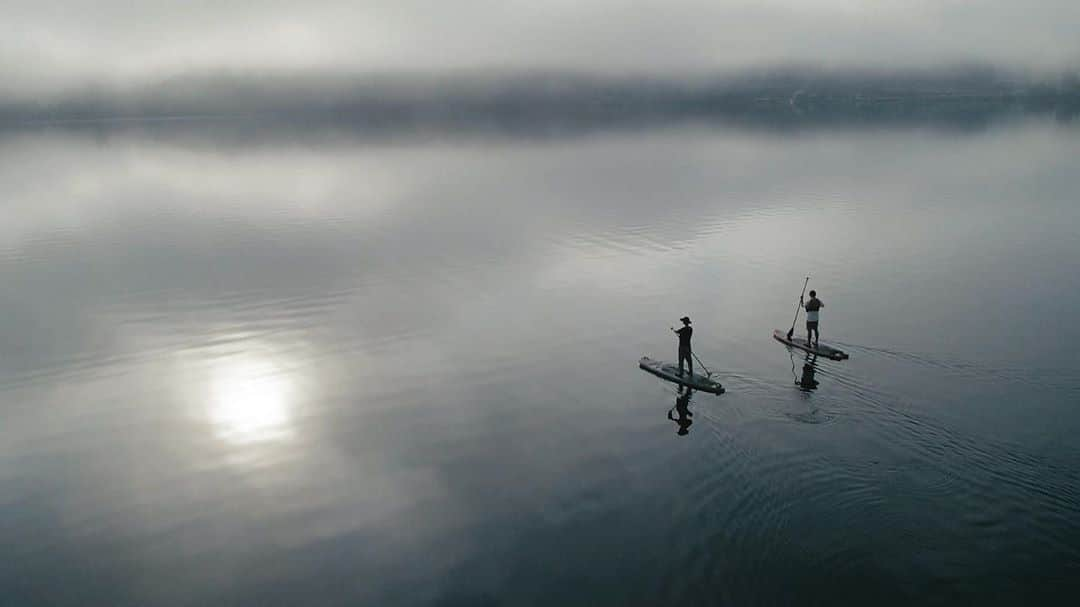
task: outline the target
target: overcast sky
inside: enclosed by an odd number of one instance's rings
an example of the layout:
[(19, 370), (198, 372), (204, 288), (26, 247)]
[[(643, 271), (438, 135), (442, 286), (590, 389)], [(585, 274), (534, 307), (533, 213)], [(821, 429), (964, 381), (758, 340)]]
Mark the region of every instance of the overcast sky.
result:
[(504, 70), (543, 69), (627, 73), (750, 69), (758, 66), (796, 63), (835, 67), (930, 67), (948, 63), (977, 62), (1012, 68), (1062, 69), (1080, 67), (1080, 3), (1076, 0), (310, 0), (138, 0), (4, 0), (0, 32), (0, 90), (10, 95), (96, 83), (121, 84), (155, 81), (187, 73), (319, 70), (359, 72), (434, 71), (453, 69)]

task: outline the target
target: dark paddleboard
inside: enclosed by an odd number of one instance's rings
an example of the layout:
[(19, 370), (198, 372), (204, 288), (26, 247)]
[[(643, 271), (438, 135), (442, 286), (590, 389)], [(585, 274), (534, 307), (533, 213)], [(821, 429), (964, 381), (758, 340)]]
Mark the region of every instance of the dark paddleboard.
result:
[(648, 357), (642, 357), (639, 362), (639, 368), (664, 379), (698, 390), (718, 394), (722, 394), (724, 390), (720, 383), (702, 375), (686, 373), (680, 376), (678, 366), (673, 364), (655, 360)]
[(825, 345), (812, 346), (803, 338), (794, 336), (790, 339), (787, 338), (787, 332), (780, 330), (774, 330), (773, 336), (776, 340), (789, 346), (797, 348), (810, 353), (838, 361), (848, 359), (849, 355), (841, 350)]

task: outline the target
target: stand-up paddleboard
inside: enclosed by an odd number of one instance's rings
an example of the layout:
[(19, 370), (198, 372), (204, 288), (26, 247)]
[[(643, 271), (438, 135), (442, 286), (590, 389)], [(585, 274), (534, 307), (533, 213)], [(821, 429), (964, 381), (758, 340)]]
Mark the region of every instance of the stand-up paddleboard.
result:
[(787, 332), (782, 330), (774, 330), (773, 336), (776, 340), (789, 346), (797, 348), (810, 353), (838, 361), (848, 359), (849, 355), (841, 350), (825, 345), (820, 345), (814, 346), (809, 344), (806, 339), (793, 336), (790, 340), (787, 336)]
[(655, 360), (648, 357), (642, 357), (639, 362), (640, 368), (663, 379), (670, 381), (698, 390), (720, 395), (725, 391), (721, 384), (705, 376), (685, 372), (680, 376), (678, 365)]

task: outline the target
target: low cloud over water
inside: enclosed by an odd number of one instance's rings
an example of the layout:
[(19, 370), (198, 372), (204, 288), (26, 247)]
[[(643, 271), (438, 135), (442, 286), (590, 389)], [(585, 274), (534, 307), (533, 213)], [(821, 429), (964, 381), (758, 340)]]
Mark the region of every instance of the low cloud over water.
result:
[(591, 73), (696, 74), (744, 70), (791, 63), (831, 67), (926, 68), (959, 63), (982, 62), (1019, 70), (1073, 70), (1080, 65), (1080, 38), (1074, 34), (1080, 8), (1073, 0), (1016, 1), (844, 0), (609, 0), (509, 3), (499, 0), (460, 0), (444, 4), (418, 0), (315, 0), (300, 4), (267, 0), (181, 3), (153, 0), (135, 3), (107, 0), (59, 2), (8, 0), (0, 28), (0, 92), (21, 96), (68, 90), (93, 83), (137, 87), (186, 74), (221, 71), (247, 73), (284, 70), (370, 73), (480, 71), (582, 70)]

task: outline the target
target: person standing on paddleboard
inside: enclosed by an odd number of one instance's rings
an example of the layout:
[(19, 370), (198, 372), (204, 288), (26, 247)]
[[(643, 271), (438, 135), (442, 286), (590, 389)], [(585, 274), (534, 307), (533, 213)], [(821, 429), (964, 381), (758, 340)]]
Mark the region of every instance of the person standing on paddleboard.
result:
[(693, 376), (693, 369), (691, 343), (692, 330), (690, 318), (685, 316), (680, 319), (684, 326), (677, 330), (671, 327), (671, 330), (677, 334), (679, 338), (678, 355), (679, 375), (683, 375), (683, 361), (685, 360), (689, 370), (689, 374)]
[(806, 311), (807, 343), (808, 346), (812, 345), (816, 348), (819, 342), (819, 310), (824, 307), (823, 302), (817, 298), (816, 291), (812, 289), (809, 293), (811, 299), (803, 304)]

